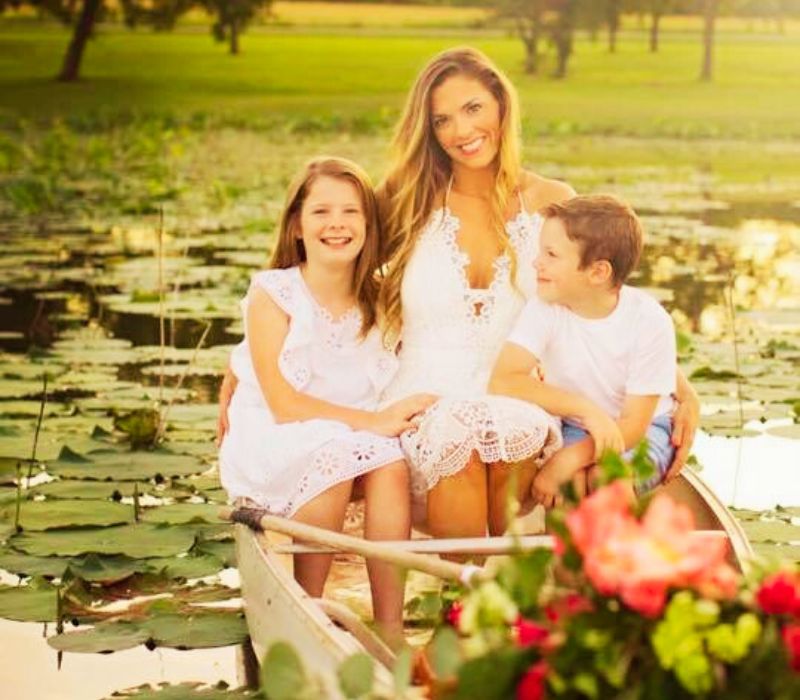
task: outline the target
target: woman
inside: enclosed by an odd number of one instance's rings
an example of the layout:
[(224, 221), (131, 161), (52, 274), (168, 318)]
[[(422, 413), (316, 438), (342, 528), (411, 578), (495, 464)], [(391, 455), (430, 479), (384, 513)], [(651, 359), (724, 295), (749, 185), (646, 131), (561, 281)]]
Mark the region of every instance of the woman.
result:
[[(403, 446), (412, 469), (416, 520), (426, 519), (428, 529), (439, 538), (503, 533), (507, 524), (508, 488), (514, 483), (516, 499), (526, 501), (536, 465), (560, 444), (554, 422), (534, 406), (503, 397), (486, 396), (489, 374), (500, 348), (524, 302), (535, 290), (532, 262), (536, 254), (541, 219), (536, 212), (544, 206), (570, 198), (575, 191), (567, 185), (524, 170), (520, 166), (519, 115), (515, 88), (485, 55), (472, 48), (460, 48), (442, 52), (425, 67), (416, 80), (394, 138), (394, 154), (389, 173), (379, 189), (382, 222), (388, 242), (388, 270), (382, 291), (387, 340), (398, 343), (400, 368), (382, 400), (418, 392), (433, 393), (443, 397), (420, 420), (417, 430), (403, 435)], [(677, 475), (686, 459), (698, 420), (698, 401), (687, 381), (681, 376), (673, 440), (679, 448), (669, 476)], [(224, 407), (229, 384), (227, 380), (220, 395)]]

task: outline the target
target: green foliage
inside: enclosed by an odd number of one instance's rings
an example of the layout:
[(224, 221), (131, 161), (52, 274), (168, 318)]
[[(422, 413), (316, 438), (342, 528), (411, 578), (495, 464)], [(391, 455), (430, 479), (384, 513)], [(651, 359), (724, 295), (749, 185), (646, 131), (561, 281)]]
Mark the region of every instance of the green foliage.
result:
[(374, 660), (369, 655), (361, 653), (348, 657), (339, 667), (337, 674), (340, 688), (345, 698), (356, 700), (365, 696), (372, 691), (374, 680)]
[(132, 449), (151, 446), (154, 444), (160, 418), (159, 412), (154, 409), (139, 409), (123, 413), (114, 417), (114, 427), (125, 434), (130, 441)]
[(277, 642), (270, 647), (261, 664), (261, 688), (267, 700), (297, 700), (308, 697), (309, 687), (309, 682), (301, 661), (295, 650), (288, 644), (281, 642)]

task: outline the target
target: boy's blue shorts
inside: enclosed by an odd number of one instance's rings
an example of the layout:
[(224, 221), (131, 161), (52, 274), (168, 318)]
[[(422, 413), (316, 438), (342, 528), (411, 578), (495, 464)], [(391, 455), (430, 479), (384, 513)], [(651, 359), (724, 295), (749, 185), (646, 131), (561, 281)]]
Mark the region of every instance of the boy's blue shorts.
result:
[[(645, 436), (648, 442), (648, 455), (656, 467), (657, 473), (642, 482), (638, 481), (635, 485), (637, 493), (644, 493), (654, 488), (661, 483), (674, 458), (675, 448), (671, 443), (672, 421), (670, 415), (662, 415), (655, 418), (648, 429)], [(581, 440), (588, 436), (588, 432), (579, 426), (562, 420), (562, 427), (563, 443), (565, 447)], [(625, 459), (629, 459), (633, 456), (634, 450), (630, 449), (622, 455)]]

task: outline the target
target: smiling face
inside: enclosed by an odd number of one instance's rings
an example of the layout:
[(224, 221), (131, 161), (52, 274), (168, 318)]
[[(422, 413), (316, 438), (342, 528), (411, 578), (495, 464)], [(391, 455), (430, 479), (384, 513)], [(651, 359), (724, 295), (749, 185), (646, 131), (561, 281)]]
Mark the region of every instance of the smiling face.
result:
[(540, 235), (540, 244), (539, 253), (534, 264), (537, 275), (537, 295), (544, 301), (572, 307), (586, 299), (588, 295), (596, 293), (600, 284), (604, 289), (607, 285), (609, 266), (607, 261), (597, 261), (581, 268), (581, 248), (578, 242), (570, 240), (562, 221), (555, 217), (550, 217), (545, 220)]
[(346, 265), (353, 266), (364, 245), (366, 236), (366, 219), (363, 203), (359, 192), (354, 183), (346, 179), (327, 176), (320, 176), (313, 181), (304, 200), (300, 213), (300, 231), (295, 235), (303, 241), (307, 261), (312, 264), (337, 265)]
[(488, 167), (495, 161), (499, 150), (501, 129), (501, 110), (497, 100), (481, 81), (464, 74), (457, 73), (449, 77), (431, 92), (431, 122), (436, 140), (450, 158), (455, 168), (460, 166), (477, 169)]

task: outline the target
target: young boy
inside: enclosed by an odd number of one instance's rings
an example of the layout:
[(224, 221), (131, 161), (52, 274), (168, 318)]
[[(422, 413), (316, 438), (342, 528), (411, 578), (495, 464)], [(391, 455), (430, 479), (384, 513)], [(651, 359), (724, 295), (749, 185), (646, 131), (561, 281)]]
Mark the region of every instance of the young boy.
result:
[[(587, 471), (606, 449), (630, 450), (647, 436), (650, 456), (660, 473), (635, 488), (641, 492), (659, 484), (675, 453), (670, 440), (672, 400), (676, 382), (676, 345), (672, 320), (660, 304), (647, 293), (623, 284), (637, 264), (642, 248), (642, 228), (632, 208), (610, 196), (583, 196), (544, 208), (537, 268), (537, 297), (529, 301), (504, 346), (493, 371), (490, 391), (532, 401), (562, 419), (564, 446), (537, 472), (532, 489), (535, 500), (549, 508), (556, 503), (561, 485), (573, 478), (580, 493), (585, 493)], [(544, 383), (530, 374), (538, 363), (544, 370)]]

